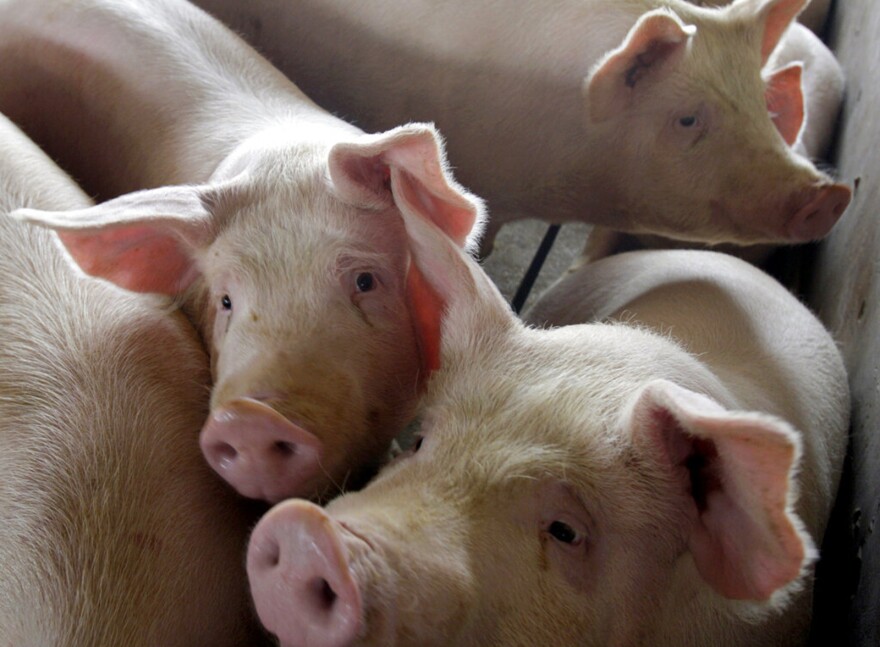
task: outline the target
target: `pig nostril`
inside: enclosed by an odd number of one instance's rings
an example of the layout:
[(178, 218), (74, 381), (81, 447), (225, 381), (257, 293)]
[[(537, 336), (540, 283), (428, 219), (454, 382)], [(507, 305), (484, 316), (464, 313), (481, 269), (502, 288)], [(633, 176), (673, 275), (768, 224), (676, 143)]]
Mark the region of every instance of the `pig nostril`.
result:
[(272, 446), (274, 451), (278, 454), (285, 457), (293, 455), (295, 453), (296, 447), (295, 443), (287, 441), (276, 441)]
[(263, 555), (265, 563), (269, 568), (274, 568), (278, 566), (280, 562), (280, 547), (278, 543), (274, 541), (271, 541), (265, 546)]
[(238, 454), (237, 450), (229, 443), (221, 442), (214, 445), (214, 453), (217, 459), (221, 462), (227, 463), (235, 460)]
[(322, 578), (318, 578), (312, 582), (312, 587), (319, 608), (326, 611), (330, 610), (338, 597), (326, 579)]

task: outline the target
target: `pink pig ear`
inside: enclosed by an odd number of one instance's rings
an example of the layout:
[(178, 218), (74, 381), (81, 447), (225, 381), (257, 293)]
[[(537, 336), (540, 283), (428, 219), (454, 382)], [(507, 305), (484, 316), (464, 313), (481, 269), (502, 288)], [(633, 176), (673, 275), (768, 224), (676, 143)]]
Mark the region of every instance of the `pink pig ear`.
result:
[(494, 338), (507, 327), (518, 325), (518, 321), (496, 287), (467, 251), (431, 218), (414, 209), (401, 209), (410, 247), (411, 265), (408, 275), (408, 293), (414, 320), (421, 335), (426, 356), (426, 373), (437, 368), (452, 355), (472, 357), (475, 350), (485, 347), (483, 336), (486, 331)]
[(792, 488), (793, 475), (800, 455), (799, 438), (786, 423), (766, 415), (729, 411), (713, 400), (664, 380), (656, 380), (644, 387), (632, 408), (630, 421), (634, 436), (646, 441), (650, 452), (671, 469), (681, 490), (688, 493), (693, 522), (688, 541), (697, 569), (705, 581), (725, 597), (743, 600), (765, 600), (798, 577), (809, 560), (815, 557), (815, 547), (793, 511), (794, 495)]
[(804, 100), (801, 83), (803, 66), (800, 62), (795, 62), (774, 72), (769, 76), (765, 93), (767, 108), (776, 127), (788, 145), (792, 146), (797, 140), (804, 122)]
[(174, 295), (186, 289), (198, 274), (191, 249), (206, 244), (211, 231), (210, 214), (203, 203), (201, 187), (173, 186), (131, 193), (89, 208), (62, 212), (52, 212), (21, 208), (11, 213), (11, 217), (55, 230), (74, 262), (87, 274), (106, 279), (124, 288), (138, 292), (153, 292)]
[(485, 216), (484, 203), (456, 183), (447, 167), (442, 140), (432, 125), (425, 124), (409, 124), (380, 134), (366, 135), (353, 142), (346, 142), (335, 145), (330, 151), (328, 163), (332, 181), (341, 197), (356, 204), (380, 207), (392, 199), (401, 210), (408, 209), (434, 222), (457, 244), (470, 250), (474, 247), (482, 232)]
[(645, 13), (631, 29), (620, 47), (611, 51), (597, 63), (586, 80), (585, 87), (591, 120), (595, 122), (601, 122), (632, 105), (635, 91), (650, 80), (660, 79), (669, 69), (666, 64), (682, 51), (689, 39), (696, 31), (695, 26), (685, 26), (674, 13), (661, 9)]

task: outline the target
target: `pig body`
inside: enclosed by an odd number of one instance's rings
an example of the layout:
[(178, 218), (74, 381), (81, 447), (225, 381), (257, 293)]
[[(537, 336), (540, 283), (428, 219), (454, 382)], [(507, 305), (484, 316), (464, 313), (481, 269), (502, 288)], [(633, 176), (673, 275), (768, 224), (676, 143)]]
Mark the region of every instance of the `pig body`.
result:
[[(760, 72), (782, 33), (804, 5), (804, 0), (741, 0), (723, 8), (703, 8), (681, 0), (562, 0), (549, 7), (529, 2), (383, 2), (353, 6), (344, 0), (256, 0), (245, 4), (226, 0), (198, 0), (200, 4), (248, 37), (321, 105), (353, 118), (365, 128), (382, 128), (405, 119), (431, 119), (445, 133), (460, 181), (488, 200), (492, 211), (484, 251), (503, 222), (530, 216), (556, 222), (579, 220), (631, 233), (649, 233), (693, 242), (746, 244), (799, 242), (823, 237), (848, 205), (851, 192), (792, 152), (786, 139), (800, 124), (772, 122), (767, 111), (768, 86)], [(800, 101), (794, 84), (789, 84), (787, 102)]]
[(546, 330), (527, 327), (514, 318), (486, 277), (432, 226), (407, 219), (417, 259), (444, 303), (441, 368), (433, 374), (426, 396), (420, 441), (361, 491), (335, 499), (324, 509), (296, 499), (276, 506), (257, 525), (249, 546), (248, 569), (258, 615), (284, 646), (403, 645), (658, 645), (778, 646), (803, 644), (810, 620), (811, 566), (834, 499), (846, 441), (849, 399), (845, 370), (834, 342), (814, 316), (776, 282), (743, 261), (719, 253), (698, 251), (645, 251), (611, 257), (585, 267), (550, 289), (529, 314), (534, 323), (572, 324)]
[[(422, 382), (435, 360), (433, 333), (419, 326), (420, 282), (408, 270), (408, 253), (399, 212), (406, 201), (413, 209), (472, 221), (482, 204), (455, 184), (447, 172), (441, 140), (431, 126), (414, 124), (370, 136), (321, 109), (235, 35), (200, 10), (181, 0), (144, 2), (32, 0), (0, 1), (0, 107), (95, 195), (112, 200), (71, 214), (21, 210), (16, 216), (57, 229), (73, 260), (86, 271), (134, 291), (163, 293), (176, 297), (197, 327), (210, 353), (213, 378), (211, 413), (201, 436), (207, 460), (245, 496), (275, 500), (290, 495), (319, 496), (358, 481), (382, 458), (392, 436), (409, 419)], [(461, 245), (469, 244), (470, 230), (457, 232)]]
[(65, 259), (54, 234), (10, 220), (6, 215), (14, 207), (71, 208), (90, 204), (80, 189), (11, 123), (0, 116), (0, 365), (0, 626), (0, 644), (21, 646), (140, 645), (236, 645), (259, 640), (260, 631), (250, 609), (241, 556), (253, 516), (202, 460), (197, 437), (207, 411), (208, 361), (192, 328), (180, 314), (169, 316), (166, 299), (134, 295), (76, 272)]

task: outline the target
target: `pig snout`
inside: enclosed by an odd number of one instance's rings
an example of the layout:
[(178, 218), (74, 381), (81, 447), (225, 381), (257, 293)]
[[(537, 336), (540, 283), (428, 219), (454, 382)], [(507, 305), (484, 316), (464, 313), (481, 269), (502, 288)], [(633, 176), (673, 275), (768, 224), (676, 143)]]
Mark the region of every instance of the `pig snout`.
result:
[(852, 192), (848, 186), (841, 184), (832, 184), (819, 187), (811, 191), (806, 197), (800, 207), (795, 206), (795, 213), (790, 218), (785, 225), (787, 237), (794, 242), (807, 242), (819, 239), (827, 235), (848, 206), (852, 196)]
[(362, 605), (360, 591), (351, 573), (340, 529), (320, 507), (302, 500), (292, 500), (275, 507), (257, 524), (250, 541), (247, 559), (247, 569), (252, 595), (260, 620), (269, 631), (276, 635), (284, 647), (341, 647), (351, 644), (362, 629)]
[(317, 437), (288, 420), (269, 406), (248, 397), (232, 401), (212, 413), (201, 431), (200, 443), (203, 454), (212, 468), (245, 497), (276, 502), (291, 496), (307, 496), (313, 493), (308, 489), (321, 470), (320, 461), (323, 445)]

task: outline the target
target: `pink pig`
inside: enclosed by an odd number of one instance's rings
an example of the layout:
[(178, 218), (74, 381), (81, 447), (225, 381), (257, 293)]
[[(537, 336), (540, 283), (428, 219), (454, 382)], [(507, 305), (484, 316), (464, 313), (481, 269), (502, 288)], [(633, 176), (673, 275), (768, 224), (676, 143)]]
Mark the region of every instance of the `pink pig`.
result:
[(319, 497), (361, 481), (383, 456), (391, 439), (410, 418), (423, 381), (436, 363), (437, 331), (419, 315), (433, 297), (417, 270), (410, 271), (409, 249), (400, 215), (405, 195), (410, 208), (429, 218), (453, 219), (457, 243), (470, 246), (482, 213), (482, 202), (459, 187), (448, 172), (441, 140), (431, 125), (412, 124), (370, 136), (319, 108), (232, 32), (183, 0), (142, 2), (31, 0), (0, 1), (0, 107), (91, 189), (106, 196), (149, 187), (90, 208), (65, 212), (19, 210), (16, 217), (57, 230), (73, 261), (86, 272), (138, 292), (155, 292), (175, 296), (197, 327), (210, 354), (213, 379), (210, 414), (200, 440), (209, 463), (245, 496), (275, 501), (290, 495)]
[(320, 104), (356, 118), (366, 128), (381, 128), (410, 119), (432, 119), (446, 136), (458, 178), (490, 203), (492, 215), (483, 250), (503, 223), (524, 217), (558, 222), (579, 220), (621, 231), (712, 244), (798, 243), (825, 237), (850, 202), (852, 191), (791, 150), (802, 110), (767, 111), (770, 96), (776, 109), (802, 101), (797, 84), (762, 78), (762, 69), (790, 24), (806, 5), (808, 0), (737, 0), (724, 8), (703, 8), (682, 0), (558, 0), (550, 6), (528, 0), (491, 3), (453, 0), (351, 2), (347, 0), (249, 0), (196, 0), (247, 36)]
[(849, 396), (844, 365), (834, 342), (818, 320), (779, 284), (741, 259), (707, 251), (659, 251), (622, 254), (588, 265), (555, 286), (532, 311), (530, 321), (568, 325), (543, 331), (517, 321), (482, 270), (430, 221), (406, 215), (415, 261), (442, 302), (442, 362), (428, 385), (420, 440), (364, 489), (333, 500), (325, 510), (299, 499), (279, 504), (259, 522), (249, 542), (248, 571), (258, 616), (284, 647), (523, 646), (527, 645), (776, 647), (802, 644), (810, 622), (812, 566), (836, 493), (848, 428)]
[(92, 646), (162, 647), (258, 645), (262, 633), (251, 609), (241, 557), (254, 516), (231, 489), (224, 487), (204, 461), (198, 446), (198, 433), (207, 411), (208, 362), (189, 323), (178, 312), (168, 316), (168, 299), (132, 294), (74, 271), (64, 259), (55, 235), (6, 218), (9, 208), (25, 205), (50, 209), (86, 207), (90, 201), (74, 182), (8, 120), (0, 118), (0, 476), (0, 645), (73, 647)]

